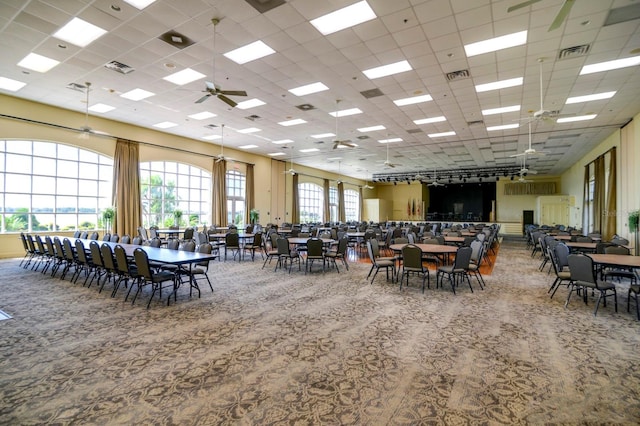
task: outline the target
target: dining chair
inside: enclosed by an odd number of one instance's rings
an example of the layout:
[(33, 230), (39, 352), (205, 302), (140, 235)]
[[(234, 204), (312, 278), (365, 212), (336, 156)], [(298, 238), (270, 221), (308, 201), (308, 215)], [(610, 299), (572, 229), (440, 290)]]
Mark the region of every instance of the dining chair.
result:
[(100, 247), (102, 257), (104, 272), (105, 277), (102, 284), (99, 289), (99, 293), (101, 293), (106, 283), (110, 281), (113, 281), (115, 289), (116, 277), (118, 273), (115, 260), (113, 251), (110, 245), (106, 244), (102, 244)]
[(85, 272), (85, 277), (91, 273), (91, 266), (89, 258), (87, 255), (84, 245), (80, 239), (76, 239), (74, 243), (77, 263), (77, 267), (75, 272), (71, 279), (72, 282), (76, 283), (80, 276), (83, 271)]
[(116, 295), (120, 286), (124, 281), (125, 288), (127, 288), (127, 284), (129, 284), (129, 280), (133, 281), (137, 280), (139, 275), (135, 264), (130, 261), (123, 246), (118, 244), (113, 249), (116, 262), (115, 262), (118, 278), (115, 283), (111, 295), (112, 299)]
[(429, 269), (424, 266), (422, 258), (422, 250), (414, 244), (409, 243), (402, 248), (402, 255), (403, 261), (400, 280), (400, 290), (402, 290), (403, 283), (406, 275), (406, 286), (409, 287), (409, 279), (410, 275), (417, 275), (422, 278), (422, 294), (425, 290), (425, 280), (428, 288), (430, 285), (430, 278)]
[[(602, 279), (606, 281), (606, 280), (610, 278), (612, 279), (616, 278), (619, 282), (623, 279), (628, 279), (630, 284), (633, 285), (637, 283), (637, 280), (635, 272), (633, 268), (615, 267), (607, 267), (602, 269)], [(605, 248), (605, 254), (630, 255), (630, 251), (627, 247), (621, 246), (610, 246)]]
[(348, 272), (349, 266), (346, 258), (348, 243), (348, 237), (344, 236), (339, 239), (336, 249), (325, 252), (325, 257), (328, 263), (333, 263), (339, 274), (339, 269), (337, 265), (337, 260), (341, 261), (345, 267)]
[(306, 245), (306, 249), (307, 253), (305, 265), (305, 275), (308, 271), (312, 271), (312, 267), (315, 260), (322, 261), (322, 272), (325, 272), (326, 261), (324, 253), (324, 244), (322, 240), (318, 238), (308, 238)]
[(259, 251), (262, 259), (264, 259), (264, 251), (262, 239), (263, 235), (261, 232), (256, 233), (251, 241), (245, 243), (242, 248), (242, 252), (250, 252), (252, 261), (254, 260), (255, 255), (256, 251)]
[(130, 235), (126, 234), (121, 237), (119, 242), (122, 244), (129, 244), (131, 243), (131, 239)]
[(114, 243), (118, 243), (120, 239), (119, 235), (115, 233), (113, 234), (112, 234), (110, 239), (109, 241)]
[(371, 274), (375, 269), (375, 273), (371, 280), (371, 284), (372, 284), (380, 269), (385, 269), (388, 282), (389, 279), (389, 271), (391, 274), (392, 282), (395, 278), (396, 272), (396, 265), (395, 261), (388, 258), (376, 258), (372, 246), (373, 240), (369, 240), (367, 243), (367, 252), (372, 265), (368, 275), (367, 276), (367, 280)]
[[(89, 245), (91, 257), (90, 262), (91, 268), (93, 272), (89, 281), (87, 287), (88, 289), (96, 278), (97, 284), (99, 286), (101, 277), (106, 273), (104, 267), (102, 260), (102, 255), (99, 243), (95, 241), (91, 241)], [(89, 277), (89, 276), (88, 275), (83, 284), (84, 287)]]
[(240, 262), (241, 259), (241, 248), (239, 242), (239, 234), (234, 232), (228, 232), (225, 236), (225, 245), (224, 243), (225, 251), (225, 262), (227, 258), (227, 252), (230, 251), (233, 256), (234, 261), (237, 255)]
[[(131, 303), (134, 304), (137, 297), (145, 285), (150, 285), (152, 289), (151, 295), (147, 304), (147, 310), (156, 292), (160, 293), (158, 298), (162, 299), (162, 289), (170, 286), (163, 286), (164, 283), (171, 282), (171, 286), (173, 290), (174, 297), (176, 297), (177, 282), (176, 281), (176, 275), (167, 271), (162, 271), (154, 272), (150, 266), (147, 253), (141, 248), (134, 249), (134, 259), (136, 267), (138, 271), (139, 277), (135, 282), (137, 288)], [(127, 302), (129, 294), (133, 288), (132, 284), (125, 299)], [(170, 302), (170, 296), (167, 299), (167, 306)]]
[(277, 271), (278, 267), (281, 267), (286, 270), (287, 263), (289, 266), (289, 273), (291, 273), (292, 266), (294, 262), (298, 262), (299, 270), (301, 270), (300, 260), (300, 256), (297, 250), (291, 250), (288, 239), (281, 237), (277, 239), (278, 256), (278, 260), (275, 267), (274, 271)]
[(553, 298), (559, 286), (566, 282), (566, 285), (569, 286), (571, 281), (571, 275), (568, 266), (568, 258), (570, 251), (566, 244), (560, 243), (552, 249), (549, 247), (551, 263), (556, 277), (548, 291), (548, 293), (552, 291), (550, 298)]
[[(198, 291), (198, 296), (200, 299), (200, 289), (198, 283), (198, 277), (204, 277), (207, 281), (212, 292), (213, 292), (212, 284), (208, 276), (208, 272), (210, 260), (206, 260), (197, 262), (190, 266), (190, 268), (181, 268), (181, 271), (184, 276), (188, 277), (190, 285), (190, 297), (193, 287)], [(197, 248), (197, 253), (212, 254), (212, 245), (209, 243), (199, 244)]]
[(604, 299), (604, 306), (606, 306), (606, 301), (607, 297), (614, 296), (615, 310), (617, 313), (617, 294), (615, 285), (607, 281), (599, 280), (591, 257), (581, 254), (569, 254), (568, 260), (571, 277), (569, 293), (565, 303), (565, 309), (568, 305), (572, 292), (581, 289), (583, 292), (583, 299), (586, 305), (588, 297), (588, 293), (587, 289), (591, 289), (598, 292), (598, 297), (594, 312), (596, 317), (599, 306), (601, 300)]
[(446, 277), (451, 286), (453, 292), (455, 295), (455, 289), (462, 281), (466, 280), (472, 292), (474, 292), (467, 272), (468, 270), (472, 253), (472, 247), (462, 247), (457, 250), (453, 265), (445, 265), (438, 267), (436, 274), (436, 287), (442, 286), (443, 281)]
[(265, 248), (265, 253), (266, 257), (263, 263), (262, 270), (268, 262), (271, 263), (272, 258), (278, 258), (279, 254), (277, 246), (277, 241), (280, 235), (275, 232), (270, 232), (269, 236), (270, 242), (270, 248), (267, 249), (266, 244), (266, 240), (267, 239), (263, 240)]

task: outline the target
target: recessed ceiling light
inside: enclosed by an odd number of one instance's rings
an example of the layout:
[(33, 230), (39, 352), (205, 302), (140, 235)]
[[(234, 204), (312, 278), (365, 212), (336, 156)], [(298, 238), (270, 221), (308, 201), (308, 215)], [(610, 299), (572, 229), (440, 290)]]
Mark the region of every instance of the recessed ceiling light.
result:
[(253, 127), (249, 127), (251, 128), (248, 128), (237, 130), (238, 133), (246, 134), (253, 133), (261, 131), (261, 129)]
[(588, 65), (585, 65), (580, 71), (579, 75), (583, 75), (593, 73), (618, 69), (633, 66), (640, 64), (640, 56), (631, 57), (615, 60)]
[(224, 53), (224, 56), (241, 65), (249, 62), (275, 53), (275, 50), (274, 50), (263, 42), (259, 40), (226, 53)]
[(515, 78), (477, 85), (475, 86), (476, 92), (483, 92), (505, 88), (523, 85), (523, 76)]
[(329, 115), (330, 115), (334, 117), (343, 117), (353, 115), (361, 114), (363, 112), (358, 108), (350, 108), (352, 109), (347, 109), (343, 110), (330, 112)]
[(324, 133), (320, 134), (312, 135), (310, 136), (316, 139), (321, 139), (323, 138), (337, 136), (333, 133)]
[(486, 130), (489, 131), (495, 131), (511, 129), (518, 128), (520, 125), (517, 123), (513, 124), (502, 125), (492, 126), (486, 127)]
[(272, 141), (272, 143), (277, 144), (282, 144), (293, 143), (294, 141), (290, 139), (286, 139), (282, 140)]
[(283, 152), (277, 152), (273, 153), (270, 153), (267, 155), (275, 157), (276, 156), (282, 156), (287, 155)]
[(44, 73), (48, 71), (59, 64), (59, 61), (40, 55), (33, 53), (29, 53), (26, 57), (21, 60), (17, 65), (31, 70), (39, 72)]
[(100, 103), (96, 103), (87, 109), (93, 112), (101, 113), (105, 113), (111, 111), (115, 109), (115, 107), (108, 105)]
[(71, 21), (54, 33), (53, 36), (59, 39), (83, 48), (107, 32), (106, 30), (76, 17), (74, 17)]
[(527, 31), (523, 31), (501, 36), (486, 40), (464, 45), (465, 52), (468, 58), (469, 57), (485, 53), (492, 52), (508, 48), (525, 44), (527, 40)]
[(457, 134), (453, 131), (448, 131), (450, 132), (435, 133), (426, 135), (429, 136), (430, 138), (434, 138), (443, 137), (456, 135)]
[(222, 137), (219, 135), (205, 135), (207, 136), (203, 136), (202, 139), (209, 140), (221, 139), (220, 138)]
[(16, 92), (26, 85), (26, 83), (19, 81), (3, 77), (0, 77), (0, 89)]
[(378, 140), (379, 143), (391, 143), (400, 142), (404, 140), (400, 138), (399, 138), (392, 138), (388, 139)]
[(366, 1), (361, 1), (312, 20), (310, 22), (316, 29), (324, 35), (327, 35), (359, 24), (376, 18), (376, 15)]
[(429, 95), (420, 95), (422, 96), (417, 96), (406, 98), (396, 100), (392, 101), (398, 106), (404, 106), (431, 101), (434, 99)]
[(137, 88), (125, 93), (121, 94), (120, 96), (130, 100), (139, 101), (141, 100), (155, 95), (156, 94), (142, 89)]
[(162, 78), (165, 80), (173, 83), (177, 85), (184, 85), (189, 83), (206, 77), (205, 75), (199, 72), (189, 68), (183, 70), (175, 73)]
[(238, 148), (243, 149), (249, 149), (258, 148), (258, 145), (252, 144), (248, 144), (250, 145), (243, 145), (238, 147)]
[(373, 126), (361, 128), (356, 129), (360, 132), (364, 132), (377, 131), (386, 129), (386, 127), (382, 125), (375, 125), (377, 126)]
[(302, 96), (323, 91), (330, 89), (327, 86), (320, 82), (310, 84), (291, 89), (287, 90), (297, 96)]
[(417, 125), (433, 123), (446, 121), (446, 117), (442, 116), (437, 116), (439, 117), (435, 117), (420, 119), (412, 121)]
[(162, 122), (154, 124), (153, 126), (158, 128), (165, 129), (174, 127), (179, 125), (176, 123), (171, 122), (167, 121), (164, 121), (166, 122)]
[(555, 121), (558, 123), (565, 123), (579, 121), (584, 121), (593, 119), (598, 115), (596, 114), (591, 114), (587, 115), (569, 117), (559, 118)]
[(340, 144), (338, 144), (336, 148), (338, 149), (353, 148), (358, 146), (358, 145), (352, 142), (348, 146)]
[(407, 71), (412, 70), (412, 68), (408, 61), (404, 60), (398, 62), (369, 69), (362, 72), (370, 79), (374, 79), (396, 74)]
[(335, 161), (342, 160), (342, 157), (329, 157), (331, 158), (326, 158), (327, 161)]
[(500, 114), (504, 113), (520, 111), (521, 107), (520, 105), (514, 105), (512, 106), (503, 107), (488, 109), (482, 110), (482, 115), (489, 115)]
[(255, 98), (253, 99), (252, 99), (240, 102), (236, 105), (236, 108), (244, 110), (260, 106), (265, 105), (265, 102), (264, 102), (259, 99)]
[(612, 91), (610, 92), (605, 92), (596, 94), (588, 95), (581, 96), (571, 97), (566, 100), (566, 104), (571, 104), (592, 101), (597, 100), (608, 99), (612, 97), (616, 94), (616, 91)]
[(283, 121), (278, 123), (279, 125), (287, 127), (306, 123), (308, 122), (302, 119), (292, 119), (294, 120)]
[(320, 150), (317, 148), (310, 148), (306, 149), (301, 149), (298, 151), (303, 153), (316, 152)]
[(215, 117), (217, 116), (216, 114), (206, 111), (202, 112), (189, 115), (188, 116), (188, 117), (196, 120), (202, 120)]
[(149, 5), (155, 2), (157, 0), (124, 0), (125, 2), (138, 9), (141, 10), (145, 8)]

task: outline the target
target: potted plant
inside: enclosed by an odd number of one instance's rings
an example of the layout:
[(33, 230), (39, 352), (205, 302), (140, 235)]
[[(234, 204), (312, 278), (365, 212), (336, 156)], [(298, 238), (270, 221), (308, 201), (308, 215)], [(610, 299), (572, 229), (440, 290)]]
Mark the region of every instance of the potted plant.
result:
[(175, 209), (173, 213), (174, 217), (174, 224), (175, 226), (179, 226), (180, 225), (180, 221), (183, 213), (182, 210), (178, 209)]
[(111, 230), (111, 226), (115, 217), (115, 210), (113, 207), (109, 207), (104, 209), (102, 215), (106, 232), (110, 232)]
[(250, 221), (252, 224), (256, 224), (259, 222), (260, 216), (259, 210), (255, 209), (251, 209), (250, 212)]
[(628, 221), (629, 231), (633, 233), (637, 232), (639, 223), (640, 214), (640, 210), (630, 211), (628, 218)]

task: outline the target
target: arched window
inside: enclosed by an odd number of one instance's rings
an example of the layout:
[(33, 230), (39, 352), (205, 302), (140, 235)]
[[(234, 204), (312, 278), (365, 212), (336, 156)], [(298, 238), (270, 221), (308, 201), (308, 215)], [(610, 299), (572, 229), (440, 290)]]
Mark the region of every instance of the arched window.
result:
[(246, 179), (243, 174), (235, 170), (228, 170), (226, 174), (227, 209), (228, 221), (229, 224), (234, 224), (238, 226), (244, 226), (245, 210)]
[(345, 205), (345, 221), (358, 221), (360, 217), (359, 206), (359, 194), (357, 191), (349, 189), (344, 189)]
[(211, 174), (204, 170), (197, 167), (181, 163), (158, 161), (140, 163), (141, 198), (142, 202), (143, 226), (158, 226), (162, 228), (174, 225), (176, 219), (174, 213), (177, 209), (182, 213), (179, 225), (186, 226), (210, 223), (211, 183)]
[(338, 192), (336, 187), (329, 187), (329, 203), (330, 215), (329, 222), (338, 222)]
[(316, 184), (310, 183), (300, 183), (298, 186), (299, 201), (300, 223), (308, 223), (323, 222), (324, 191), (322, 187)]
[(0, 208), (2, 232), (30, 231), (49, 230), (98, 229), (102, 227), (101, 210), (111, 205), (113, 159), (90, 151), (59, 143), (27, 140), (0, 140)]

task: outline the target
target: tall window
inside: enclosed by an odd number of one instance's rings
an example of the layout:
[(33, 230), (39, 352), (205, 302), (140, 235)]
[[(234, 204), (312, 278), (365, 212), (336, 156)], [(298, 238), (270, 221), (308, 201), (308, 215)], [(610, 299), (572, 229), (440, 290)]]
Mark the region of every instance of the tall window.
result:
[(336, 187), (329, 187), (329, 204), (330, 216), (329, 221), (334, 222), (338, 222), (338, 192)]
[(300, 221), (303, 223), (308, 223), (323, 222), (323, 212), (324, 198), (323, 194), (324, 190), (321, 186), (311, 183), (302, 183), (298, 185)]
[[(180, 226), (187, 226), (210, 223), (211, 174), (199, 168), (182, 163), (157, 161), (140, 163), (140, 172), (143, 224), (146, 227), (153, 226), (166, 227), (176, 224)], [(176, 210), (182, 213), (178, 219), (175, 214)]]
[(359, 194), (357, 191), (349, 189), (344, 190), (345, 204), (345, 221), (359, 221)]
[(246, 177), (241, 173), (235, 170), (231, 170), (226, 173), (227, 206), (228, 224), (232, 223), (238, 226), (244, 225), (246, 184)]
[(45, 230), (49, 231), (79, 229), (97, 229), (102, 227), (100, 211), (111, 204), (112, 177), (113, 162), (111, 158), (86, 150), (58, 143), (22, 140), (0, 140), (0, 208), (2, 232), (29, 231)]

